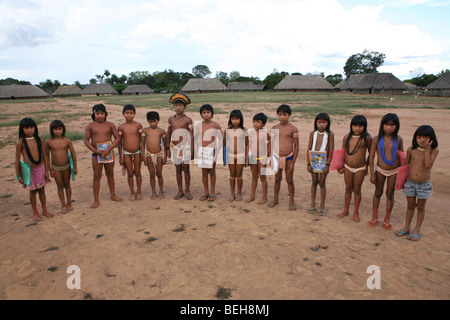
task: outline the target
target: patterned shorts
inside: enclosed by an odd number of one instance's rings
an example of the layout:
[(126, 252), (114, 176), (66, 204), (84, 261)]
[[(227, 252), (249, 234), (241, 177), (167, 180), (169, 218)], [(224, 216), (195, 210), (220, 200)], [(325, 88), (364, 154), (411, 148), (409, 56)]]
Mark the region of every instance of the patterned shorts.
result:
[(433, 190), (430, 180), (424, 181), (426, 182), (418, 183), (414, 182), (409, 179), (407, 179), (404, 185), (403, 192), (405, 196), (410, 197), (416, 197), (416, 196), (420, 199), (426, 199), (432, 196)]

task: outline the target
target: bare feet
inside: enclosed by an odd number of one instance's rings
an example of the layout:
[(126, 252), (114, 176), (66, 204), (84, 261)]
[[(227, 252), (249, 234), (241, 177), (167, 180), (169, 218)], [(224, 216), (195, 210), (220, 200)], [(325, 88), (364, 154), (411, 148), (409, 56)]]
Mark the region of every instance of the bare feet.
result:
[(164, 199), (165, 198), (163, 190), (162, 192), (161, 190), (158, 196), (159, 199)]
[(157, 198), (157, 197), (156, 193), (152, 193), (151, 199), (154, 200), (158, 199)]
[(93, 205), (92, 203), (91, 208), (95, 208), (94, 209), (99, 207), (99, 201), (98, 200), (94, 200)]
[(267, 203), (266, 202), (268, 201), (267, 198), (263, 198), (256, 203), (260, 205)]
[(62, 206), (60, 212), (62, 214), (66, 214), (67, 212), (67, 208), (64, 206)]
[(111, 200), (119, 202), (121, 202), (124, 200), (122, 198), (118, 197), (115, 195), (113, 196), (111, 196)]
[(353, 214), (353, 219), (351, 219), (355, 222), (360, 222), (359, 213), (360, 212), (355, 211)]
[(136, 197), (136, 200), (142, 200), (143, 198), (142, 194), (140, 193), (138, 193)]
[(294, 202), (290, 202), (289, 205), (289, 210), (291, 210), (292, 211), (297, 209), (297, 207)]
[(346, 210), (343, 211), (343, 212), (337, 215), (337, 217), (342, 218), (349, 215), (349, 212)]
[(243, 198), (242, 194), (238, 194), (235, 199), (237, 201), (242, 201), (243, 199)]
[(73, 211), (73, 206), (72, 208), (71, 204), (68, 204), (66, 207), (66, 213), (71, 212), (69, 211)]
[(231, 194), (230, 199), (229, 197), (229, 201), (233, 201), (237, 199), (236, 198), (235, 194)]
[(254, 201), (255, 197), (254, 196), (250, 196), (249, 198), (245, 200), (246, 203), (250, 203), (250, 202)]
[(130, 201), (132, 201), (136, 200), (136, 195), (133, 193), (132, 193), (129, 198)]
[(43, 215), (48, 218), (52, 218), (55, 216), (47, 211), (43, 211)]
[(33, 221), (35, 222), (42, 221), (42, 220), (39, 215), (39, 213), (35, 212), (37, 213), (33, 213)]
[(278, 200), (274, 200), (268, 203), (268, 207), (271, 208), (277, 205), (278, 204)]

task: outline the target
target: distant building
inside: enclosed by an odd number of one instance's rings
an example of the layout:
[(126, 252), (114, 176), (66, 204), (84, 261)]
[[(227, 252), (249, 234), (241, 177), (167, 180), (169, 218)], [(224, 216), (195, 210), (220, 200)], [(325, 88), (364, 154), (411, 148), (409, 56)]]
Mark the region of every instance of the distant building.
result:
[(233, 91), (237, 92), (242, 91), (260, 91), (267, 90), (267, 86), (264, 84), (254, 84), (253, 82), (249, 81), (247, 82), (229, 82), (227, 87), (229, 91)]
[(109, 84), (88, 84), (82, 91), (82, 96), (103, 96), (114, 95), (118, 95), (118, 92)]
[(127, 88), (122, 91), (122, 95), (142, 95), (153, 94), (154, 92), (155, 91), (146, 85), (128, 85)]
[(274, 87), (274, 91), (293, 92), (331, 92), (334, 90), (332, 85), (320, 75), (290, 75), (292, 76), (287, 76)]
[(45, 91), (34, 85), (21, 85), (13, 84), (11, 85), (0, 85), (0, 99), (26, 99), (45, 98), (49, 97), (49, 94), (45, 92)]
[(217, 79), (216, 78), (210, 79), (195, 78), (191, 78), (182, 89), (183, 92), (188, 93), (205, 93), (220, 92), (224, 92), (228, 91), (227, 87), (221, 82)]
[(450, 73), (445, 73), (445, 74), (427, 86), (427, 90), (426, 94), (428, 95), (439, 96), (444, 96), (449, 97), (450, 95)]
[(352, 92), (358, 94), (369, 94), (392, 95), (398, 95), (402, 94), (409, 89), (407, 85), (397, 78), (391, 73), (370, 73), (366, 74), (356, 74), (352, 75), (340, 85), (340, 90), (344, 92)]
[(61, 86), (51, 95), (56, 96), (60, 96), (64, 97), (71, 96), (81, 96), (82, 91), (78, 86), (74, 85), (64, 85), (62, 86)]

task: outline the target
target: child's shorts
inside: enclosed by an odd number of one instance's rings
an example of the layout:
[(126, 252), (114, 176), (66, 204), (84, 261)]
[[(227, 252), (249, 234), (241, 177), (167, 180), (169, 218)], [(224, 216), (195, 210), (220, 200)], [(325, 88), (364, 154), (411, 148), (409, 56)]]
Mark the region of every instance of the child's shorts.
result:
[(403, 192), (405, 196), (410, 197), (416, 197), (416, 196), (420, 199), (426, 199), (432, 196), (433, 189), (430, 180), (424, 181), (426, 182), (418, 183), (414, 182), (409, 179), (407, 179), (404, 185)]

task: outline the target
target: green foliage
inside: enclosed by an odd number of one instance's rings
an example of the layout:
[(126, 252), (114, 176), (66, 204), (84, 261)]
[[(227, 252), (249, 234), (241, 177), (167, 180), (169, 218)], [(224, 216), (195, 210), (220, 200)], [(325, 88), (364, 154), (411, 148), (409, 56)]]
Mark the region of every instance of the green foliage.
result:
[(199, 78), (203, 78), (212, 73), (206, 65), (197, 65), (192, 69), (192, 73), (194, 76), (195, 77)]
[(371, 51), (365, 49), (363, 53), (358, 53), (353, 55), (348, 58), (344, 67), (344, 72), (347, 78), (352, 74), (373, 73), (377, 73), (377, 68), (383, 64), (385, 59), (386, 55), (382, 53)]
[(31, 85), (31, 83), (27, 81), (24, 81), (11, 78), (7, 78), (5, 79), (0, 79), (0, 85), (10, 85), (14, 84), (23, 85)]
[(425, 87), (429, 84), (433, 82), (438, 79), (438, 77), (432, 74), (423, 74), (422, 76), (413, 78), (407, 81), (419, 87)]
[(341, 74), (336, 74), (334, 75), (329, 75), (324, 79), (327, 80), (333, 87), (335, 86), (343, 80), (343, 78)]
[(274, 72), (266, 77), (263, 81), (263, 82), (267, 87), (268, 89), (272, 89), (282, 80), (283, 80), (286, 75), (289, 75), (289, 73), (284, 71), (280, 73), (276, 70), (274, 70)]
[(61, 84), (58, 80), (51, 81), (53, 80), (49, 79), (48, 79), (44, 82), (40, 82), (38, 86), (39, 87), (46, 92), (50, 94), (51, 94), (62, 85)]

